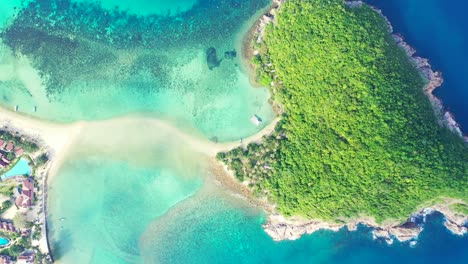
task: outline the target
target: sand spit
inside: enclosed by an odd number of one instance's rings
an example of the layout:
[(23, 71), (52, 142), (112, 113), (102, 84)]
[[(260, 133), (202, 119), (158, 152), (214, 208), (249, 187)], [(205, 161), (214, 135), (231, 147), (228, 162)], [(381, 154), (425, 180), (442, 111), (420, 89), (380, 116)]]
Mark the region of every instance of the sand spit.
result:
[(43, 148), (49, 149), (49, 158), (54, 161), (50, 164), (52, 164), (49, 168), (49, 176), (56, 171), (57, 167), (61, 162), (68, 148), (69, 148), (80, 133), (84, 123), (64, 124), (59, 124), (36, 119), (14, 112), (8, 110), (4, 108), (0, 108), (0, 126), (5, 129), (19, 135), (25, 136), (35, 142)]
[[(151, 153), (155, 151), (160, 151), (166, 154), (161, 156), (171, 160), (175, 154), (184, 167), (191, 167), (187, 162), (194, 161), (190, 157), (197, 153), (211, 160), (218, 152), (240, 146), (240, 142), (217, 143), (210, 141), (193, 129), (189, 128), (182, 128), (169, 120), (163, 119), (158, 119), (153, 116), (141, 115), (130, 115), (106, 120), (60, 124), (37, 119), (14, 112), (0, 107), (0, 126), (4, 129), (25, 137), (39, 145), (43, 150), (48, 152), (50, 161), (47, 166), (39, 169), (36, 174), (41, 176), (43, 186), (47, 187), (63, 163), (74, 154), (112, 155), (113, 158), (127, 159), (132, 162), (143, 162), (147, 165), (153, 165), (158, 162), (166, 162), (163, 160), (155, 161), (152, 155), (148, 155), (148, 159), (140, 157), (137, 161), (133, 159), (136, 153)], [(272, 132), (279, 119), (278, 118), (257, 134), (243, 140), (243, 144), (247, 145), (252, 142), (258, 142), (264, 136)], [(48, 240), (45, 236), (40, 242), (39, 246), (42, 252), (49, 252)], [(47, 217), (47, 189), (43, 195), (44, 212), (43, 216)], [(175, 150), (158, 147), (164, 145), (169, 139)], [(124, 145), (126, 151), (121, 151)]]

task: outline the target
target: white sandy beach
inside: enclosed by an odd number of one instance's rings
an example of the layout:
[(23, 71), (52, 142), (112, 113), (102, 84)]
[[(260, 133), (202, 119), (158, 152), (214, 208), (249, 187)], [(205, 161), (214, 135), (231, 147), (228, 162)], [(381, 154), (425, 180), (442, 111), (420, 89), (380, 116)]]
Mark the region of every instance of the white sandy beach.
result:
[(57, 166), (61, 164), (61, 160), (65, 155), (66, 151), (71, 145), (80, 133), (84, 123), (64, 124), (58, 124), (29, 117), (0, 107), (0, 126), (14, 132), (18, 132), (36, 140), (39, 143), (50, 149), (51, 159), (54, 159), (53, 165), (50, 169), (49, 177), (54, 173), (57, 168)]

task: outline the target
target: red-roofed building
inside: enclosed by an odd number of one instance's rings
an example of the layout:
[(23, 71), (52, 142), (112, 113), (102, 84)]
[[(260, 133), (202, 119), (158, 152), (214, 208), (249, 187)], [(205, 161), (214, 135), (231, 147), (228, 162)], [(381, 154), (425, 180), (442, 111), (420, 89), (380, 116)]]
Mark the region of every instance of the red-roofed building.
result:
[(5, 167), (9, 164), (7, 162), (3, 161), (3, 156), (0, 156), (0, 167)]
[(11, 259), (11, 257), (6, 255), (0, 255), (0, 264), (10, 264), (14, 263)]
[(1, 223), (0, 221), (0, 230), (11, 232), (17, 232), (17, 230), (14, 225), (14, 224), (10, 222), (6, 222), (2, 221)]
[(13, 150), (14, 149), (14, 145), (13, 142), (10, 142), (6, 145), (5, 150), (9, 152)]
[(16, 199), (15, 204), (19, 207), (25, 208), (31, 206), (34, 196), (34, 183), (32, 179), (28, 178), (27, 178), (22, 181), (23, 187), (21, 193)]
[(15, 148), (14, 152), (16, 157), (17, 157), (21, 156), (24, 152), (25, 151), (21, 148)]
[(15, 203), (17, 207), (23, 207), (23, 196), (21, 195), (17, 197)]
[(23, 252), (22, 254), (17, 257), (17, 264), (21, 264), (34, 263), (35, 256), (34, 252)]
[(5, 141), (2, 139), (0, 139), (0, 149), (3, 149), (5, 145)]
[(1, 155), (0, 158), (0, 163), (2, 164), (6, 164), (3, 166), (9, 165), (10, 163), (10, 162), (5, 156)]

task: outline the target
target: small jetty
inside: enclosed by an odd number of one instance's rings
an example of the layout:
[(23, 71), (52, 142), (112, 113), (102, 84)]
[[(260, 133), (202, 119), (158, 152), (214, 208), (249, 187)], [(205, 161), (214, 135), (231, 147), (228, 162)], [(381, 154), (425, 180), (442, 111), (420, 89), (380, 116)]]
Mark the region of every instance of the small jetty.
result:
[(19, 106), (17, 104), (15, 107), (15, 112), (18, 111)]

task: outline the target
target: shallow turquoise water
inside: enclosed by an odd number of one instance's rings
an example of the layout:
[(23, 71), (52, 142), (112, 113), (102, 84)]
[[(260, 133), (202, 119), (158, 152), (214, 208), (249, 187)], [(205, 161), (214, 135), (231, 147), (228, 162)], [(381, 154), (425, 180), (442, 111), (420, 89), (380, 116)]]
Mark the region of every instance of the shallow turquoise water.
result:
[[(178, 13), (190, 10), (197, 1), (195, 0), (179, 0), (175, 1), (159, 0), (141, 0), (137, 1), (131, 0), (122, 0), (118, 1), (112, 0), (101, 0), (102, 6), (107, 9), (115, 9), (116, 7), (121, 10), (127, 10), (131, 13), (135, 14), (146, 15), (156, 14), (161, 15), (175, 15)], [(72, 0), (75, 2), (84, 2), (90, 0)]]
[(31, 173), (31, 168), (27, 159), (21, 158), (12, 168), (1, 176), (1, 179), (4, 180), (9, 178), (10, 177), (18, 176), (19, 175), (30, 175)]
[[(215, 137), (219, 140), (236, 140), (253, 134), (261, 129), (248, 121), (256, 113), (267, 123), (272, 120), (274, 114), (268, 102), (268, 92), (264, 89), (252, 87), (240, 56), (241, 44), (238, 35), (246, 30), (247, 22), (256, 15), (257, 11), (267, 6), (269, 0), (230, 1), (203, 1), (197, 2), (186, 0), (165, 2), (157, 1), (146, 8), (147, 1), (103, 1), (103, 6), (84, 0), (70, 2), (57, 0), (49, 1), (36, 0), (19, 11), (4, 27), (0, 44), (0, 104), (12, 109), (18, 106), (18, 111), (43, 118), (63, 122), (104, 119), (135, 112), (169, 116), (196, 128), (209, 138)], [(207, 49), (211, 47), (215, 47), (220, 66), (210, 70), (207, 63)], [(233, 59), (224, 59), (224, 52), (238, 50), (238, 56)], [(165, 16), (159, 11), (174, 8), (178, 11), (177, 15)], [(12, 11), (3, 8), (0, 17), (9, 17)], [(126, 8), (113, 9), (116, 4), (132, 7), (125, 13)], [(13, 52), (25, 56), (12, 56)]]
[(57, 178), (53, 181), (50, 193), (51, 200), (49, 202), (50, 235), (56, 258), (66, 263), (141, 263), (139, 244), (139, 238), (149, 223), (164, 213), (178, 202), (193, 194), (201, 184), (200, 179), (192, 178), (183, 178), (170, 168), (156, 168), (135, 166), (129, 163), (91, 156), (91, 157), (73, 159), (66, 163)]

